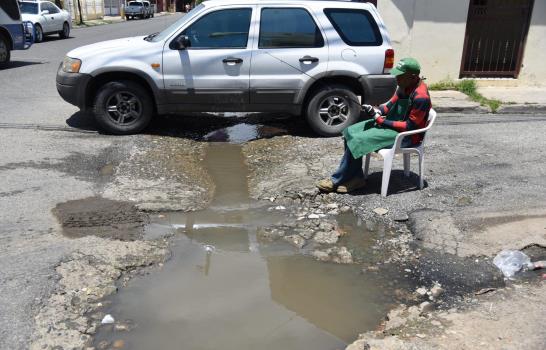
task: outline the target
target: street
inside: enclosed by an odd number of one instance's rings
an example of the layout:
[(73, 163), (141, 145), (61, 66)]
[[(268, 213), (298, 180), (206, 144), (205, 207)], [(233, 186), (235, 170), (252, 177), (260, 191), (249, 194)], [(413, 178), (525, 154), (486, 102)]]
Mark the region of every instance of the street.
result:
[[(517, 348), (518, 341), (526, 340), (530, 350), (544, 344), (543, 329), (544, 303), (537, 296), (544, 296), (544, 282), (535, 285), (535, 274), (519, 288), (507, 289), (506, 293), (479, 300), (473, 293), (484, 288), (504, 288), (502, 277), (490, 262), (501, 249), (535, 248), (527, 254), (543, 261), (546, 242), (546, 163), (544, 159), (546, 114), (520, 115), (440, 115), (426, 146), (425, 189), (418, 191), (416, 159), (412, 159), (412, 175), (408, 180), (400, 177), (401, 162), (396, 163), (388, 198), (379, 197), (382, 163), (374, 156), (367, 187), (353, 195), (319, 195), (314, 183), (334, 171), (343, 151), (341, 138), (319, 138), (312, 134), (302, 119), (281, 115), (252, 114), (228, 118), (216, 115), (158, 118), (142, 135), (113, 136), (100, 133), (91, 117), (61, 99), (55, 88), (55, 73), (65, 54), (73, 48), (100, 41), (152, 33), (162, 30), (179, 18), (179, 14), (93, 27), (73, 29), (67, 41), (52, 35), (27, 51), (13, 51), (11, 68), (0, 71), (0, 177), (0, 349), (90, 349), (100, 321), (102, 302), (146, 266), (151, 275), (168, 261), (170, 237), (166, 232), (153, 239), (145, 236), (145, 226), (164, 213), (206, 209), (216, 193), (225, 190), (204, 162), (212, 141), (240, 143), (234, 157), (249, 170), (232, 176), (249, 180), (243, 191), (253, 200), (287, 208), (286, 218), (294, 216), (293, 226), (275, 221), (278, 230), (300, 229), (296, 213), (312, 214), (319, 208), (345, 208), (362, 220), (380, 223), (392, 229), (393, 235), (380, 237), (377, 246), (385, 250), (385, 260), (411, 270), (416, 280), (428, 288), (441, 281), (452, 304), (438, 302), (438, 309), (458, 308), (454, 301), (471, 295), (478, 314), (451, 313), (453, 328), (473, 339), (487, 339), (482, 348)], [(472, 317), (509, 315), (514, 306), (526, 312), (500, 319), (485, 337), (465, 322)], [(447, 347), (462, 343), (454, 334), (447, 333)], [(499, 304), (498, 309), (482, 311), (489, 303)], [(388, 214), (375, 214), (377, 208), (388, 208)], [(506, 335), (506, 343), (494, 343), (498, 337)], [(341, 260), (341, 247), (336, 246), (336, 259)], [(403, 303), (419, 306), (415, 299)], [(515, 322), (521, 329), (510, 328)]]

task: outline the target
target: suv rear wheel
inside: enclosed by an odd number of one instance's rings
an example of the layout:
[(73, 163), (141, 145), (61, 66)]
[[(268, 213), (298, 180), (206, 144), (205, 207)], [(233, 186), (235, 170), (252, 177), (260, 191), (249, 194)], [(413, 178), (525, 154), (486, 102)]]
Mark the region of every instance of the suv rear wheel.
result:
[(131, 81), (116, 81), (107, 83), (101, 87), (95, 99), (94, 106), (94, 110), (95, 118), (99, 125), (106, 131), (113, 134), (124, 135), (137, 133), (141, 131), (148, 125), (152, 118), (154, 110), (153, 105), (153, 101), (147, 90), (139, 84)]
[(306, 119), (313, 130), (317, 133), (323, 136), (334, 136), (338, 135), (347, 127), (353, 124), (359, 119), (361, 108), (358, 98), (354, 92), (348, 87), (341, 85), (330, 85), (319, 88), (314, 94), (309, 101), (306, 108)]
[(10, 44), (6, 37), (2, 34), (0, 32), (0, 68), (4, 68), (7, 67), (10, 60)]

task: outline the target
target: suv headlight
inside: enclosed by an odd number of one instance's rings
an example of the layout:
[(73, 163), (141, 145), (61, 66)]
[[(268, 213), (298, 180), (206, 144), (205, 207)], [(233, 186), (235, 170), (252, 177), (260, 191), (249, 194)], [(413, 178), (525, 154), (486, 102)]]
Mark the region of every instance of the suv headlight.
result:
[(65, 57), (63, 61), (62, 68), (63, 71), (69, 73), (78, 73), (80, 69), (81, 65), (81, 60), (74, 58), (69, 57)]

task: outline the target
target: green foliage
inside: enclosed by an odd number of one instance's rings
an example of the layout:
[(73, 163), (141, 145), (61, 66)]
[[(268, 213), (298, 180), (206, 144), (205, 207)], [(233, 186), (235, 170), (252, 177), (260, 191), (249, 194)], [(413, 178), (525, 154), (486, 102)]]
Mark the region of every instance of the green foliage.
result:
[(481, 95), (477, 90), (477, 85), (475, 80), (469, 79), (461, 80), (456, 82), (450, 79), (446, 79), (434, 84), (429, 85), (429, 90), (454, 90), (459, 91), (469, 96), (471, 100), (478, 102), (483, 106), (488, 106), (494, 114), (503, 102), (495, 99), (488, 99)]

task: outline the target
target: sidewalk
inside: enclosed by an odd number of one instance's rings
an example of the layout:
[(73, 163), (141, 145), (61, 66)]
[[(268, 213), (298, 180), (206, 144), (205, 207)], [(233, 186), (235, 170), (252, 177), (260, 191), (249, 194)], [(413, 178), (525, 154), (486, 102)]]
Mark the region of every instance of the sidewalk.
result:
[[(80, 25), (74, 22), (73, 23), (72, 28), (82, 28), (95, 26), (109, 24), (124, 22), (126, 20), (120, 16), (104, 16), (103, 18), (99, 19), (89, 20), (85, 20), (83, 25)], [(156, 13), (155, 12), (154, 17), (160, 17), (162, 16), (174, 14), (175, 13), (167, 12), (159, 12), (161, 13)]]
[[(497, 109), (496, 113), (505, 114), (514, 113), (521, 114), (546, 113), (546, 87), (478, 87), (478, 92), (485, 97), (489, 99), (495, 99), (502, 102), (501, 106)], [(480, 103), (473, 101), (466, 95), (458, 91), (449, 90), (445, 91), (430, 91), (433, 108), (440, 113), (491, 113), (491, 109), (486, 106), (481, 106)]]

